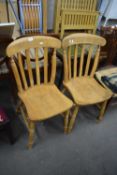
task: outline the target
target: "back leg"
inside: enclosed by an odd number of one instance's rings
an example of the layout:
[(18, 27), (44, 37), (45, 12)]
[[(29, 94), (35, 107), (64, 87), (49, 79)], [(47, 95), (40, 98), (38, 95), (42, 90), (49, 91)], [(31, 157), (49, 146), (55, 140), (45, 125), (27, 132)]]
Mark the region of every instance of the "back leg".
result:
[(107, 100), (103, 102), (100, 109), (100, 113), (98, 119), (98, 121), (101, 121), (103, 119), (104, 115), (107, 105), (108, 100)]
[(70, 133), (72, 129), (76, 119), (78, 113), (79, 107), (80, 106), (75, 106), (72, 117), (71, 118), (70, 123), (68, 129), (68, 133)]

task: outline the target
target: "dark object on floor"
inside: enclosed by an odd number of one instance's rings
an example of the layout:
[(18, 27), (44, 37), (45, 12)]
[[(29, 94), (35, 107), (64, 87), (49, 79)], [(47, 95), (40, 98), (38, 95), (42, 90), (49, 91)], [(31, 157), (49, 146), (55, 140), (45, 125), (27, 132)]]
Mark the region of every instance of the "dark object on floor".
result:
[(11, 121), (6, 114), (4, 109), (0, 107), (0, 130), (4, 130), (6, 133), (8, 137), (11, 144), (13, 144), (15, 142), (14, 139), (11, 126)]
[(105, 85), (110, 89), (113, 91), (111, 92), (117, 93), (117, 73), (113, 73), (108, 76), (102, 76), (101, 80), (102, 80)]

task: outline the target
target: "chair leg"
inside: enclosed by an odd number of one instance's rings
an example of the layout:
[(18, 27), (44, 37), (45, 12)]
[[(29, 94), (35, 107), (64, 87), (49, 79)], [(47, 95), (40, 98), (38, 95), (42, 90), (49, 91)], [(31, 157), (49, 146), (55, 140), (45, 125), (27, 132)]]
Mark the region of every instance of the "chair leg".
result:
[(80, 106), (75, 106), (75, 108), (73, 112), (73, 114), (71, 118), (70, 123), (68, 129), (68, 133), (70, 133), (72, 129), (75, 122), (76, 117), (78, 113), (79, 107)]
[(58, 84), (58, 86), (60, 89), (62, 84), (63, 78), (63, 73), (64, 69), (62, 64), (60, 75), (60, 76)]
[(34, 142), (34, 138), (35, 130), (35, 123), (31, 121), (29, 121), (29, 137), (28, 148), (31, 149)]
[(60, 39), (62, 39), (64, 35), (64, 29), (61, 27)]
[(65, 114), (64, 121), (64, 133), (67, 133), (68, 129), (69, 119), (69, 111), (70, 113), (69, 109)]
[(104, 101), (101, 106), (100, 113), (98, 119), (98, 121), (101, 121), (103, 118), (106, 108), (108, 101), (109, 100), (105, 101)]

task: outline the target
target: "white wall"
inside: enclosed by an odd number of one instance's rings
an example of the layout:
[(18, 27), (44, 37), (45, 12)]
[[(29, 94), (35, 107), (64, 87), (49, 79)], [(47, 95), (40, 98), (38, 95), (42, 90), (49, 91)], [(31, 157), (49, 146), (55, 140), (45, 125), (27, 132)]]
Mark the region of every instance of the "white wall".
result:
[(104, 15), (105, 15), (105, 17), (112, 19), (117, 19), (117, 0), (111, 0), (107, 10), (106, 11)]
[(48, 17), (47, 22), (48, 29), (52, 29), (53, 28), (54, 18), (54, 13), (55, 1), (57, 0), (47, 0), (47, 4), (48, 10), (47, 8), (48, 13)]

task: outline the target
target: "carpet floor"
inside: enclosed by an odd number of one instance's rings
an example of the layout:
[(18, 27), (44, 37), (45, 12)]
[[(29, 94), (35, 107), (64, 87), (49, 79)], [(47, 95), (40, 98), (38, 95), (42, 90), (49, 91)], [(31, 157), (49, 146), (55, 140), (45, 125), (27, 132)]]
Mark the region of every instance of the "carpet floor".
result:
[(117, 110), (116, 106), (109, 106), (107, 110), (103, 121), (99, 123), (96, 123), (96, 118), (98, 114), (98, 109), (94, 106), (89, 106), (81, 108), (75, 124), (75, 126), (71, 134), (65, 135), (63, 132), (63, 118), (60, 116), (53, 118), (41, 123), (38, 123), (36, 132), (35, 143), (31, 151), (26, 148), (28, 138), (28, 134), (26, 129), (22, 122), (21, 123), (20, 117), (15, 114), (12, 104), (10, 87), (9, 80), (0, 80), (0, 105), (4, 107), (11, 118), (12, 116), (12, 127), (14, 135), (17, 139), (14, 145), (10, 145), (4, 132), (0, 132), (0, 175), (117, 175)]

